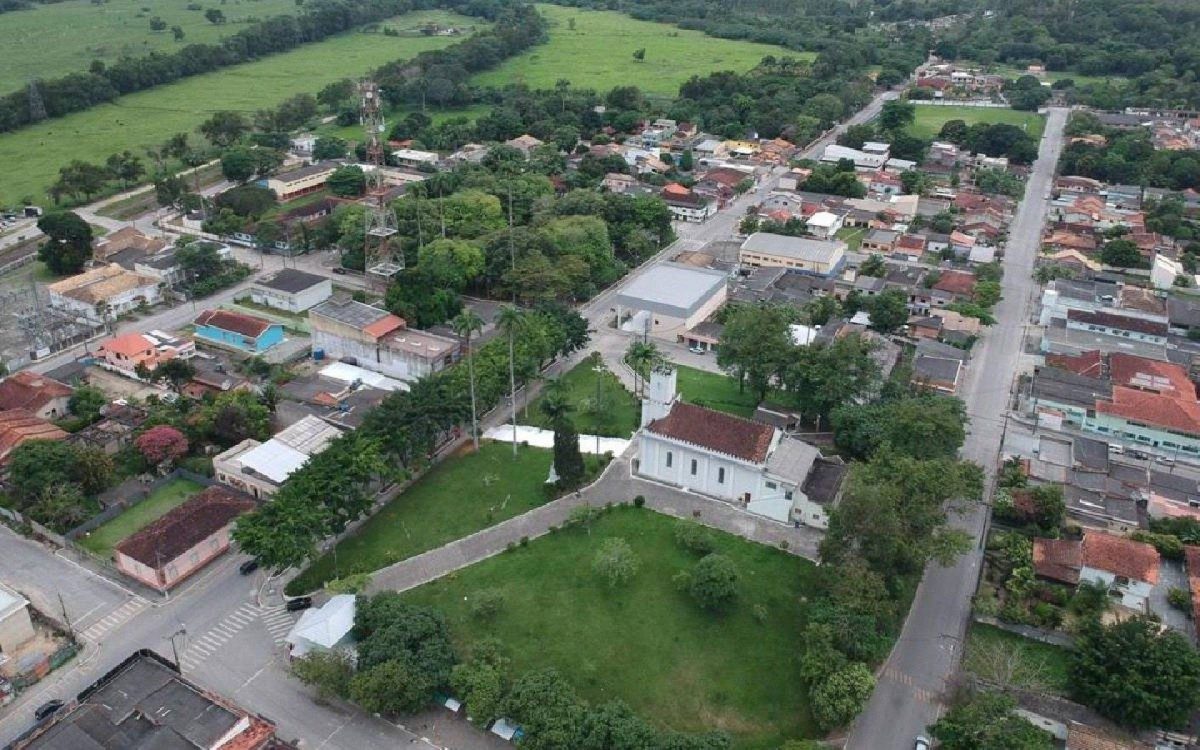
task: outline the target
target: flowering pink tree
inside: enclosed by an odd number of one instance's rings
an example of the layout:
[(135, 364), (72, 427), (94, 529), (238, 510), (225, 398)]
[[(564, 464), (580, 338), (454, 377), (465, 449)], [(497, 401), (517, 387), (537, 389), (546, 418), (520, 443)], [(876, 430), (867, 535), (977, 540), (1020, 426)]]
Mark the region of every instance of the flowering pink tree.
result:
[(186, 455), (189, 449), (189, 444), (186, 436), (177, 429), (168, 425), (161, 425), (150, 428), (135, 440), (135, 445), (139, 452), (151, 463), (157, 465), (176, 461)]

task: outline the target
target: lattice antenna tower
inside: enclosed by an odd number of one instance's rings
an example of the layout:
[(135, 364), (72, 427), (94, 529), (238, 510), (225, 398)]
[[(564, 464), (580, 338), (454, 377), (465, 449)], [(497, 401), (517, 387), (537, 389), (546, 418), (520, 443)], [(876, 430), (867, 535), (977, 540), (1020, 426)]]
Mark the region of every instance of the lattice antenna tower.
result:
[(398, 233), (396, 216), (387, 200), (387, 188), (384, 182), (382, 168), (385, 164), (382, 140), (385, 124), (381, 109), (381, 99), (378, 85), (371, 81), (361, 81), (359, 87), (361, 106), (361, 117), (366, 137), (366, 159), (371, 168), (367, 180), (367, 189), (365, 219), (364, 269), (370, 283), (378, 288), (385, 288), (393, 277), (404, 269), (404, 258), (394, 245), (394, 236)]

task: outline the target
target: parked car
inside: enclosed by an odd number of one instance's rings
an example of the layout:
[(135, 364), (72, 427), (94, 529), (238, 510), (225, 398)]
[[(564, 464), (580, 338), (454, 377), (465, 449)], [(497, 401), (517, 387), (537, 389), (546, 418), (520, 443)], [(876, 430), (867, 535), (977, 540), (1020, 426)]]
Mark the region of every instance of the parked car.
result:
[(290, 599), (286, 601), (285, 607), (287, 611), (301, 611), (311, 608), (313, 603), (311, 597), (303, 596)]
[(242, 563), (239, 567), (239, 573), (242, 575), (248, 575), (254, 572), (259, 568), (259, 562), (255, 559), (251, 559)]
[(929, 739), (923, 735), (918, 735), (915, 740), (914, 746), (914, 750), (929, 750), (931, 746)]
[(60, 699), (53, 699), (38, 707), (35, 711), (34, 715), (36, 720), (40, 722), (46, 720), (60, 710), (66, 703)]
[(695, 354), (699, 354), (702, 355), (707, 351), (703, 348), (698, 346), (689, 347), (689, 351)]

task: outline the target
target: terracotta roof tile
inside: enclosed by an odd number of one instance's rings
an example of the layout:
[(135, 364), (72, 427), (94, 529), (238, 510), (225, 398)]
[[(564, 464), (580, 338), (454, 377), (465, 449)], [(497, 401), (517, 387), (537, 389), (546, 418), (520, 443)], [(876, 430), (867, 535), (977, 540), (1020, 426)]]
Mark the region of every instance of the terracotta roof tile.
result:
[(958, 295), (969, 295), (973, 293), (976, 281), (975, 275), (968, 272), (952, 270), (943, 271), (932, 288)]
[(1077, 541), (1036, 538), (1033, 543), (1033, 565), (1035, 573), (1041, 577), (1073, 585), (1078, 584), (1081, 565), (1081, 544)]
[(152, 523), (119, 543), (116, 547), (117, 551), (156, 570), (188, 551), (239, 516), (255, 507), (254, 502), (246, 496), (221, 486), (211, 486), (186, 501)]
[(68, 386), (41, 374), (28, 371), (18, 371), (0, 382), (0, 410), (23, 408), (36, 411), (56, 399), (68, 397), (73, 393), (73, 389)]
[(1115, 351), (1109, 357), (1109, 367), (1111, 380), (1114, 384), (1158, 393), (1192, 401), (1196, 401), (1196, 389), (1189, 377), (1186, 369), (1176, 364), (1149, 359)]
[(1084, 351), (1078, 355), (1050, 354), (1045, 355), (1045, 361), (1048, 366), (1069, 371), (1076, 374), (1096, 378), (1102, 377), (1103, 371), (1103, 360), (1102, 353), (1098, 350)]
[(40, 418), (25, 409), (13, 409), (0, 412), (0, 457), (6, 457), (14, 449), (25, 442), (32, 440), (62, 440), (68, 437), (67, 433), (49, 421)]
[(1192, 435), (1200, 435), (1200, 403), (1157, 393), (1116, 385), (1113, 389), (1112, 401), (1096, 401), (1096, 411), (1159, 427), (1163, 427)]
[(1107, 533), (1089, 530), (1085, 533), (1082, 545), (1081, 562), (1083, 566), (1095, 568), (1134, 580), (1157, 584), (1160, 561), (1159, 554), (1152, 545)]
[(1167, 333), (1167, 327), (1165, 323), (1129, 316), (1099, 311), (1090, 311), (1079, 309), (1070, 309), (1068, 313), (1068, 320), (1085, 324), (1097, 325), (1121, 330), (1125, 330), (1164, 337)]
[(195, 320), (195, 325), (205, 325), (240, 334), (244, 336), (257, 337), (263, 334), (272, 326), (272, 322), (266, 319), (250, 315), (227, 310), (204, 310)]
[(765, 462), (774, 434), (774, 427), (691, 404), (676, 402), (667, 416), (650, 422), (647, 428), (652, 433), (702, 447), (754, 463)]

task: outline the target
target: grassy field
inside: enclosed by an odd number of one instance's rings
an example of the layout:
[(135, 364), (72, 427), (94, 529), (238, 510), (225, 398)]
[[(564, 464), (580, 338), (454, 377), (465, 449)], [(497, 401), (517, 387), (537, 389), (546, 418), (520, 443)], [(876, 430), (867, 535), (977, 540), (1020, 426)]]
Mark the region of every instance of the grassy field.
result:
[(865, 228), (845, 227), (836, 233), (837, 238), (847, 243), (849, 250), (853, 252), (858, 250), (867, 230)]
[(748, 387), (743, 393), (734, 379), (722, 374), (709, 372), (677, 364), (677, 388), (684, 401), (748, 418), (753, 416), (758, 400)]
[[(596, 434), (612, 437), (628, 437), (638, 426), (640, 407), (637, 400), (608, 369), (598, 373), (592, 369), (598, 364), (598, 358), (588, 358), (558, 379), (566, 397), (573, 407), (571, 417), (578, 432), (582, 434)], [(550, 421), (541, 411), (539, 407), (545, 393), (529, 405), (528, 415), (517, 418), (520, 423), (552, 429)], [(600, 390), (597, 404), (597, 383), (598, 379)]]
[[(58, 169), (75, 158), (100, 163), (111, 154), (127, 149), (140, 154), (145, 146), (159, 144), (178, 131), (191, 132), (214, 111), (225, 109), (253, 113), (299, 93), (315, 93), (327, 83), (361, 74), (391, 60), (408, 58), (424, 50), (444, 47), (461, 39), (452, 37), (391, 37), (378, 33), (353, 32), (279, 55), (126, 96), (111, 103), (0, 136), (0, 159), (8, 166), (0, 187), (0, 205), (28, 195), (39, 197), (56, 178)], [(438, 11), (421, 11), (387, 22), (390, 27), (409, 28), (432, 22), (462, 26), (479, 25), (477, 20)]]
[(109, 522), (104, 524), (79, 541), (83, 546), (105, 558), (111, 557), (113, 547), (122, 540), (145, 527), (182, 503), (204, 487), (200, 484), (190, 480), (180, 478), (166, 484), (156, 490), (142, 502), (130, 508)]
[[(692, 76), (723, 70), (746, 71), (756, 66), (763, 56), (786, 54), (803, 59), (812, 59), (806, 53), (784, 50), (775, 46), (710, 37), (698, 31), (682, 30), (670, 25), (641, 21), (616, 12), (583, 10), (552, 5), (538, 5), (538, 9), (552, 24), (547, 43), (475, 77), (474, 82), (484, 85), (502, 86), (508, 83), (523, 82), (534, 88), (552, 88), (558, 79), (567, 78), (577, 87), (606, 91), (616, 86), (636, 85), (646, 93), (663, 96), (677, 96), (679, 85)], [(633, 60), (633, 52), (645, 48), (645, 61)]]
[[(87, 69), (94, 59), (111, 63), (123, 57), (141, 57), (152, 52), (171, 53), (189, 44), (212, 42), (235, 33), (252, 21), (278, 15), (299, 13), (294, 0), (226, 0), (219, 5), (228, 21), (218, 26), (206, 21), (203, 10), (187, 10), (185, 0), (107, 0), (102, 5), (86, 0), (66, 0), (52, 4), (36, 4), (29, 10), (4, 14), (0, 29), (0, 49), (4, 49), (4, 65), (0, 66), (0, 94), (25, 86), (33, 78), (53, 78)], [(150, 30), (149, 21), (155, 15), (167, 23), (168, 30), (157, 32)], [(169, 29), (177, 25), (185, 31), (185, 38), (177, 43)]]
[[(452, 458), (435, 467), (337, 546), (337, 574), (370, 572), (494, 525), (545, 503), (544, 488), (552, 460), (551, 450), (522, 446), (514, 462), (510, 443), (483, 442), (479, 452)], [(317, 560), (289, 585), (289, 591), (301, 592), (314, 590), (335, 577), (334, 556), (326, 555)]]
[(986, 624), (974, 623), (970, 628), (964, 660), (965, 669), (983, 678), (1062, 695), (1067, 694), (1070, 684), (1068, 667), (1070, 652), (1059, 646), (1044, 644)]
[[(411, 601), (431, 605), (447, 613), (456, 637), (464, 647), (484, 636), (499, 638), (512, 658), (514, 674), (549, 666), (557, 667), (591, 703), (620, 699), (654, 723), (683, 731), (726, 730), (738, 748), (778, 748), (786, 738), (811, 736), (813, 729), (806, 703), (806, 689), (798, 674), (797, 641), (804, 617), (803, 603), (813, 565), (774, 549), (714, 531), (717, 550), (733, 559), (741, 575), (739, 601), (722, 616), (705, 612), (673, 584), (672, 577), (698, 559), (674, 543), (675, 519), (627, 506), (607, 513), (589, 529), (562, 530), (405, 594)], [(639, 559), (640, 569), (631, 582), (614, 590), (598, 580), (591, 567), (596, 549), (611, 536), (626, 539)], [(473, 593), (494, 588), (503, 592), (504, 606), (494, 621), (482, 622), (468, 615)], [(766, 614), (761, 622), (753, 616), (756, 607)]]
[(1045, 125), (1045, 117), (1034, 112), (1026, 112), (1003, 108), (956, 106), (924, 105), (917, 103), (915, 120), (909, 131), (912, 135), (924, 139), (936, 138), (944, 122), (957, 119), (962, 120), (969, 126), (978, 123), (1006, 123), (1025, 128), (1029, 134), (1039, 140)]
[[(491, 110), (491, 105), (481, 104), (476, 106), (439, 110), (429, 109), (426, 113), (434, 124), (439, 124), (447, 120), (462, 117), (472, 121), (486, 114)], [(317, 127), (312, 131), (319, 136), (329, 136), (341, 138), (349, 142), (357, 142), (363, 139), (363, 130), (362, 125), (340, 126), (332, 122)], [(389, 110), (386, 116), (386, 122), (390, 124), (404, 118), (412, 110), (408, 109)]]

